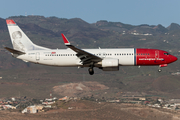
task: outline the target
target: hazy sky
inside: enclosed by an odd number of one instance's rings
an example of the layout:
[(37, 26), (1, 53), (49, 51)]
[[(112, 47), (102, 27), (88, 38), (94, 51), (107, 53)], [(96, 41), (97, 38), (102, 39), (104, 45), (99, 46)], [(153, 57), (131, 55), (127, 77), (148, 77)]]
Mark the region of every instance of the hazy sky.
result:
[(180, 0), (3, 0), (2, 2), (1, 0), (0, 11), (0, 17), (3, 18), (8, 18), (9, 16), (30, 15), (39, 15), (47, 17), (54, 16), (61, 18), (80, 18), (84, 20), (89, 23), (94, 23), (100, 20), (105, 20), (115, 22), (120, 22), (128, 24), (137, 25), (143, 24), (156, 25), (161, 24), (166, 27), (170, 25), (172, 22), (180, 24)]

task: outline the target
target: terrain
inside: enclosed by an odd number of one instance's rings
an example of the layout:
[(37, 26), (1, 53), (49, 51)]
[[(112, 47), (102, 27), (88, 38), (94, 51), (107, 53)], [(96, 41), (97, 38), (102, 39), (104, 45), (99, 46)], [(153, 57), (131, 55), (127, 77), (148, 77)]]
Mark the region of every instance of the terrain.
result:
[(0, 111), (0, 118), (3, 120), (10, 120), (8, 119), (14, 120), (18, 119), (39, 120), (54, 119), (71, 120), (69, 119), (78, 120), (108, 120), (112, 119), (117, 120), (145, 120), (178, 120), (180, 116), (179, 117), (179, 112), (175, 112), (168, 110), (164, 110), (151, 108), (140, 105), (127, 104), (109, 103), (102, 103), (104, 102), (99, 103), (90, 101), (83, 100), (79, 100), (81, 101), (71, 101), (62, 105), (61, 103), (57, 103), (62, 106), (61, 107), (60, 109), (55, 109), (49, 110), (45, 112), (34, 114), (24, 114), (16, 112), (12, 110), (6, 111)]
[[(161, 70), (164, 70), (160, 73), (157, 72), (158, 66), (143, 66), (139, 68), (136, 66), (120, 66), (120, 70), (115, 72), (105, 72), (95, 68), (95, 73), (93, 76), (89, 76), (87, 68), (78, 69), (78, 68), (55, 67), (38, 65), (31, 63), (26, 63), (20, 60), (13, 58), (10, 53), (4, 50), (4, 46), (12, 47), (9, 35), (5, 21), (5, 19), (0, 19), (0, 55), (1, 53), (0, 62), (0, 85), (0, 97), (24, 96), (36, 98), (43, 98), (48, 97), (50, 92), (52, 92), (54, 96), (58, 97), (67, 96), (76, 96), (81, 97), (95, 95), (93, 97), (111, 99), (109, 98), (119, 97), (121, 92), (133, 92), (146, 93), (146, 95), (154, 95), (167, 98), (180, 98), (179, 90), (180, 82), (180, 75), (173, 75), (170, 73), (175, 73), (180, 71), (179, 61), (174, 62)], [(66, 49), (60, 34), (64, 33), (71, 42), (71, 43), (80, 48), (122, 48), (126, 47), (147, 48), (156, 48), (165, 50), (178, 57), (179, 57), (180, 31), (180, 26), (174, 22), (167, 28), (161, 25), (147, 25), (145, 24), (136, 26), (122, 23), (120, 22), (113, 22), (102, 20), (92, 24), (90, 24), (79, 18), (74, 18), (70, 19), (53, 17), (33, 16), (13, 16), (8, 18), (10, 18), (14, 20), (34, 43), (45, 47)], [(92, 84), (88, 84), (89, 82), (98, 84), (108, 89), (93, 89), (99, 87)], [(69, 92), (67, 87), (61, 87), (64, 86), (69, 86), (70, 84), (77, 87), (71, 87), (74, 93)], [(76, 89), (79, 84), (87, 89)], [(62, 88), (60, 89), (55, 89), (56, 88)]]

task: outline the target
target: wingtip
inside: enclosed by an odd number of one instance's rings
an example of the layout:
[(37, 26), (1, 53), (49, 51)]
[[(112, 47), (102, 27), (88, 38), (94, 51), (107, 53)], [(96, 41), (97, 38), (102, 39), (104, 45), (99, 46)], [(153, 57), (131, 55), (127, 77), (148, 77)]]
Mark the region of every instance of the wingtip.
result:
[(65, 44), (66, 45), (70, 45), (70, 43), (66, 37), (63, 33), (61, 33), (63, 40)]
[(17, 24), (13, 21), (15, 20), (10, 19), (6, 19), (6, 23), (9, 24)]

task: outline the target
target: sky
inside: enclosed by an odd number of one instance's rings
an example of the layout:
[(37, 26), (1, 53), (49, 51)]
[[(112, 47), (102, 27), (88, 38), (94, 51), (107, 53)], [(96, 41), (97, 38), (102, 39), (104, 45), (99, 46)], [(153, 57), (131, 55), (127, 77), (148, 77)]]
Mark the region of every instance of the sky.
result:
[(121, 22), (126, 24), (137, 25), (145, 24), (152, 25), (156, 25), (160, 24), (164, 26), (164, 27), (168, 27), (171, 23), (175, 23), (180, 24), (180, 0), (3, 0), (2, 2), (1, 0), (0, 11), (0, 18), (7, 18), (11, 16), (28, 15), (38, 15), (48, 17), (54, 16), (60, 18), (68, 18), (66, 19), (75, 18), (80, 18), (89, 23), (94, 23), (100, 20), (105, 20), (113, 22)]

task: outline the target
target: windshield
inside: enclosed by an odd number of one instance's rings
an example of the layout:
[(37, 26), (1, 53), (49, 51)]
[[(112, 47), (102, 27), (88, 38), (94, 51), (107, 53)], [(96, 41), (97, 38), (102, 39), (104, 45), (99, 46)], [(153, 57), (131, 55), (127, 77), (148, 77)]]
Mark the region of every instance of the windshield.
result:
[(164, 53), (164, 55), (171, 55), (168, 53)]

